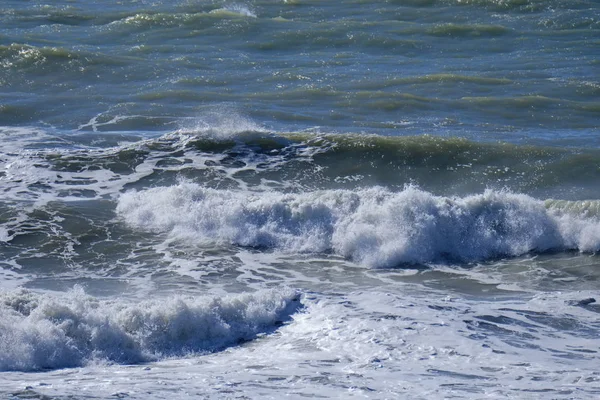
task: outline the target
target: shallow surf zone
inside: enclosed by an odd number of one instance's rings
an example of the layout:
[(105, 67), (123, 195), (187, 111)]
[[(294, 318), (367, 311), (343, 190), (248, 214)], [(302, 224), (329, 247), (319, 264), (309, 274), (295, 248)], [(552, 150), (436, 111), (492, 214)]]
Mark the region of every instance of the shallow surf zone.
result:
[(408, 286), (373, 289), (307, 293), (303, 298), (304, 310), (292, 316), (293, 321), (280, 328), (277, 334), (200, 357), (174, 358), (141, 365), (89, 365), (85, 367), (31, 374), (10, 372), (3, 375), (19, 379), (8, 380), (0, 392), (9, 391), (17, 398), (31, 398), (36, 394), (99, 398), (120, 397), (147, 399), (165, 398), (165, 393), (176, 393), (177, 398), (223, 397), (278, 398), (283, 394), (296, 398), (309, 397), (332, 398), (403, 398), (420, 399), (453, 397), (458, 398), (549, 398), (558, 399), (593, 398), (599, 393), (597, 372), (598, 306), (578, 302), (594, 292), (581, 292), (576, 294), (542, 293), (524, 298), (509, 297), (489, 301), (467, 298), (444, 292), (416, 290)]
[(82, 366), (99, 363), (133, 364), (175, 357), (205, 354), (255, 339), (262, 335), (273, 332), (287, 321), (301, 306), (299, 293), (291, 289), (269, 290), (260, 291), (253, 294), (231, 295), (220, 297), (194, 297), (172, 296), (166, 298), (134, 302), (123, 299), (101, 299), (87, 296), (81, 288), (77, 288), (68, 293), (37, 293), (24, 290), (6, 291), (0, 293), (0, 371), (35, 371)]
[(422, 264), (434, 262), (466, 263), (521, 255), (532, 252), (568, 251), (597, 252), (600, 248), (600, 221), (597, 215), (579, 207), (556, 206), (523, 194), (489, 190), (481, 194), (462, 197), (441, 197), (409, 185), (398, 193), (379, 187), (353, 190), (324, 190), (302, 193), (258, 192), (211, 189), (192, 183), (182, 182), (176, 185), (123, 193), (118, 200), (117, 213), (131, 227), (145, 231), (167, 233), (172, 237), (201, 245), (233, 245), (294, 253), (335, 253), (367, 267), (386, 268), (410, 264)]

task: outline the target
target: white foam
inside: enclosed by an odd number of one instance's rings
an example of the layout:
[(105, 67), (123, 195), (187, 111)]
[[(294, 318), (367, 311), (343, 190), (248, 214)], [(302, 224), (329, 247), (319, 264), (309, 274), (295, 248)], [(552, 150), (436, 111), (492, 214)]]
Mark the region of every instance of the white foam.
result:
[(225, 107), (221, 107), (203, 112), (199, 116), (188, 119), (182, 119), (180, 122), (181, 127), (173, 135), (191, 135), (209, 138), (213, 140), (229, 140), (244, 132), (257, 132), (266, 133), (269, 131), (251, 119), (244, 116), (234, 109)]
[(424, 263), (436, 261), (452, 261), (467, 262), (553, 250), (576, 250), (591, 252), (600, 251), (600, 222), (596, 216), (574, 214), (546, 207), (544, 202), (522, 194), (488, 190), (481, 194), (464, 197), (440, 197), (414, 187), (408, 187), (398, 193), (382, 188), (372, 188), (355, 191), (341, 190), (325, 190), (305, 193), (253, 192), (208, 189), (192, 183), (183, 182), (178, 185), (125, 193), (119, 198), (117, 212), (129, 225), (141, 229), (159, 232), (168, 232), (171, 236), (203, 244), (236, 245), (275, 249), (287, 252), (319, 253), (331, 251), (369, 267), (391, 267), (404, 263)]
[(92, 362), (105, 361), (121, 363), (134, 363), (170, 357), (215, 351), (239, 342), (256, 338), (259, 334), (272, 331), (299, 306), (297, 292), (287, 289), (264, 291), (253, 294), (235, 295), (220, 297), (173, 297), (132, 303), (121, 300), (100, 300), (88, 296), (79, 288), (68, 294), (37, 294), (22, 290), (0, 293), (0, 370), (38, 370), (80, 366)]
[(75, 193), (81, 190), (88, 190), (96, 198), (113, 194), (126, 184), (140, 178), (143, 174), (118, 174), (104, 168), (91, 168), (80, 171), (60, 170), (53, 165), (53, 158), (68, 159), (72, 156), (77, 157), (109, 156), (123, 150), (130, 149), (135, 149), (143, 144), (106, 148), (93, 148), (78, 146), (59, 136), (55, 136), (36, 128), (27, 127), (21, 128), (0, 127), (0, 138), (4, 139), (6, 144), (0, 151), (0, 183), (3, 189), (3, 201), (33, 201), (35, 206), (42, 205), (59, 197), (63, 200), (81, 200), (81, 196), (68, 194)]
[(591, 292), (566, 294), (546, 293), (532, 298), (486, 301), (481, 299), (469, 300), (439, 292), (415, 291), (404, 285), (378, 290), (352, 291), (342, 294), (310, 294), (303, 299), (304, 312), (294, 314), (293, 321), (280, 329), (278, 334), (222, 352), (199, 358), (171, 359), (142, 366), (104, 365), (35, 374), (4, 373), (0, 378), (1, 390), (16, 392), (27, 385), (35, 392), (51, 397), (117, 397), (161, 399), (177, 392), (177, 398), (279, 398), (283, 392), (292, 398), (441, 398), (452, 397), (502, 399), (511, 398), (531, 398), (531, 393), (544, 393), (545, 398), (593, 398), (597, 388), (597, 312), (572, 305), (572, 301), (592, 296)]

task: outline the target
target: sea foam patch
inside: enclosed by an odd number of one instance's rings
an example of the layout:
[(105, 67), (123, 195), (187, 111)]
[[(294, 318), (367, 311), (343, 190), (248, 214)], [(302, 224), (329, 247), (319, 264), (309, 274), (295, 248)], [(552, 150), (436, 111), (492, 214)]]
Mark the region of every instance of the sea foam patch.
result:
[(249, 294), (220, 297), (172, 297), (164, 299), (149, 300), (134, 304), (118, 300), (101, 300), (88, 296), (79, 288), (68, 294), (38, 294), (23, 290), (10, 291), (0, 294), (0, 371), (17, 370), (28, 371), (82, 366), (92, 362), (136, 363), (177, 356), (208, 353), (255, 338), (261, 334), (272, 332), (294, 313), (300, 306), (299, 294), (291, 289), (271, 290)]
[(574, 250), (592, 252), (600, 250), (600, 221), (596, 215), (576, 213), (560, 208), (547, 207), (544, 202), (523, 194), (489, 190), (481, 194), (462, 197), (440, 197), (414, 187), (408, 187), (398, 193), (381, 188), (355, 190), (326, 190), (302, 193), (254, 192), (210, 189), (191, 183), (181, 183), (174, 186), (127, 192), (119, 198), (117, 212), (130, 226), (140, 229), (168, 233), (175, 237), (203, 244), (213, 243), (275, 249), (287, 252), (333, 252), (370, 267), (393, 267), (403, 263), (452, 262), (469, 262), (536, 252)]

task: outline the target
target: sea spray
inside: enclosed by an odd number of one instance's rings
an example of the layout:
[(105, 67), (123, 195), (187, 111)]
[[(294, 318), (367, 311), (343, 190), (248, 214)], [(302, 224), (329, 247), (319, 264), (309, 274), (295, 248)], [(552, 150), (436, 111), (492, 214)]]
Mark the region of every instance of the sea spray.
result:
[(255, 338), (260, 334), (272, 332), (293, 314), (300, 307), (299, 294), (291, 289), (270, 290), (249, 294), (218, 297), (190, 297), (176, 296), (133, 303), (120, 299), (105, 300), (91, 297), (85, 294), (80, 287), (66, 294), (47, 293), (40, 294), (24, 290), (8, 291), (0, 294), (0, 371), (15, 370), (30, 371), (81, 366), (93, 362), (136, 363), (177, 356), (208, 353)]
[(600, 221), (597, 217), (546, 207), (544, 202), (523, 194), (490, 190), (480, 194), (461, 197), (441, 197), (411, 186), (397, 192), (378, 187), (356, 190), (324, 190), (301, 193), (255, 192), (209, 189), (193, 183), (182, 182), (177, 185), (124, 193), (118, 200), (117, 212), (127, 224), (137, 229), (166, 233), (179, 239), (204, 244), (236, 245), (304, 253), (333, 252), (369, 267), (393, 267), (407, 263), (450, 262), (472, 262), (536, 252), (576, 250), (591, 252), (600, 250)]

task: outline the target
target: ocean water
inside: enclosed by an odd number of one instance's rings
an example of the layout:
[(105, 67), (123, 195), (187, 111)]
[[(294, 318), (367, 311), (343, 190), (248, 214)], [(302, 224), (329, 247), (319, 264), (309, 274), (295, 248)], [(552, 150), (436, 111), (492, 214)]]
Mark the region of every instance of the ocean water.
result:
[(3, 0), (0, 9), (0, 398), (18, 399), (368, 398), (373, 399), (592, 399), (600, 397), (600, 292), (600, 2), (593, 0), (409, 0), (368, 1), (262, 0), (232, 2), (219, 0), (51, 1)]

